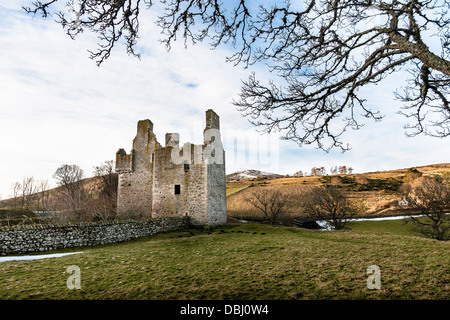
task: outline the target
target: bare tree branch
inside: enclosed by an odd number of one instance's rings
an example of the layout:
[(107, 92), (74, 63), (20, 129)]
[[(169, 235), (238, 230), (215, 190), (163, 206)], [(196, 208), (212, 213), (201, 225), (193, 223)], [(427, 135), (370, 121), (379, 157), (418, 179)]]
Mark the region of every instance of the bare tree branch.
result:
[(344, 228), (349, 220), (356, 215), (358, 209), (339, 188), (333, 187), (312, 187), (303, 195), (302, 204), (303, 208), (308, 215), (315, 219), (327, 221), (329, 223), (337, 230)]
[[(213, 49), (220, 45), (232, 45), (236, 51), (227, 60), (248, 67), (257, 63), (265, 63), (271, 72), (271, 78), (264, 84), (253, 74), (243, 83), (239, 98), (233, 102), (243, 115), (249, 118), (253, 124), (265, 131), (282, 131), (284, 138), (296, 141), (299, 145), (312, 144), (325, 150), (338, 147), (344, 151), (350, 147), (341, 140), (348, 129), (359, 129), (366, 119), (381, 120), (382, 116), (377, 109), (377, 101), (366, 101), (359, 89), (380, 83), (392, 73), (402, 70), (410, 72), (412, 76), (405, 85), (396, 91), (396, 97), (405, 104), (400, 112), (413, 121), (405, 127), (410, 137), (422, 133), (445, 138), (450, 134), (449, 84), (450, 80), (450, 0), (322, 0), (305, 0), (294, 5), (288, 0), (257, 5), (247, 0), (160, 0), (163, 10), (156, 22), (162, 29), (162, 43), (168, 48), (181, 36), (186, 44), (190, 42), (209, 41)], [(62, 24), (70, 36), (74, 37), (85, 30), (97, 33), (100, 41), (97, 52), (90, 52), (99, 65), (107, 59), (116, 43), (125, 41), (129, 55), (139, 56), (136, 50), (139, 30), (139, 17), (142, 7), (153, 9), (153, 2), (149, 0), (72, 0), (67, 3), (65, 12), (57, 12), (58, 22)], [(46, 17), (51, 14), (51, 8), (58, 0), (44, 2), (36, 1), (24, 9), (28, 12)], [(433, 42), (440, 43), (440, 47), (429, 45)]]
[(287, 203), (287, 196), (282, 194), (280, 191), (273, 190), (266, 188), (261, 189), (253, 192), (252, 197), (246, 200), (256, 208), (269, 220), (271, 224), (274, 224), (282, 215), (286, 213), (285, 207)]
[(81, 220), (82, 214), (84, 197), (84, 193), (82, 181), (84, 177), (84, 173), (82, 169), (76, 165), (69, 165), (65, 164), (60, 166), (54, 173), (53, 177), (57, 182), (58, 186), (64, 187), (63, 188), (67, 197), (70, 202), (73, 211)]
[(447, 213), (450, 208), (450, 186), (448, 178), (436, 177), (422, 177), (415, 180), (410, 184), (403, 188), (404, 199), (408, 202), (409, 207), (422, 215), (420, 216), (410, 216), (412, 221), (418, 228), (421, 233), (437, 240), (448, 240), (450, 236), (450, 217)]

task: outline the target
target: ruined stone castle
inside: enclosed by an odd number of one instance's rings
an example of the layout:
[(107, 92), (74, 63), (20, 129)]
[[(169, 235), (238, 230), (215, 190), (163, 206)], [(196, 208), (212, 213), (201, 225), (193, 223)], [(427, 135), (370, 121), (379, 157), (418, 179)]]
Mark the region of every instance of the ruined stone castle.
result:
[(186, 142), (180, 149), (178, 133), (167, 133), (165, 137), (165, 147), (161, 146), (153, 132), (153, 123), (149, 120), (140, 120), (137, 125), (137, 134), (133, 141), (132, 149), (129, 154), (123, 149), (119, 149), (116, 155), (116, 171), (119, 175), (118, 198), (117, 209), (119, 214), (134, 213), (146, 214), (154, 217), (189, 216), (192, 224), (200, 226), (215, 226), (225, 224), (227, 216), (226, 211), (225, 155), (220, 136), (219, 116), (210, 108), (206, 113), (206, 125), (203, 133), (204, 141), (203, 145), (194, 145)]

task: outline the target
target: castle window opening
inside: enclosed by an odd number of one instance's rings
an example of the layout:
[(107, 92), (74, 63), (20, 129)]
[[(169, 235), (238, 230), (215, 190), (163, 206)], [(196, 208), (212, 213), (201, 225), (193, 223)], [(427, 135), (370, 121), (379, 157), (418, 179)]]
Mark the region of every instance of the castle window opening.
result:
[(187, 162), (185, 162), (184, 165), (184, 171), (188, 171), (190, 168), (190, 164)]
[(175, 185), (174, 188), (174, 194), (177, 195), (181, 193), (181, 189), (180, 185)]

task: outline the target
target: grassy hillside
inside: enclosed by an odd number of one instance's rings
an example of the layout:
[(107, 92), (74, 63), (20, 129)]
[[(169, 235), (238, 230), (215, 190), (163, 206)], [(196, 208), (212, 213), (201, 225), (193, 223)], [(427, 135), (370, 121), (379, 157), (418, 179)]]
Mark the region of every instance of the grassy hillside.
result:
[[(248, 220), (258, 220), (262, 218), (260, 213), (246, 200), (252, 197), (252, 192), (260, 188), (267, 188), (280, 191), (288, 196), (287, 208), (288, 212), (287, 221), (299, 217), (304, 217), (300, 204), (300, 200), (306, 187), (321, 185), (330, 185), (342, 188), (353, 201), (364, 205), (365, 210), (360, 212), (360, 216), (371, 216), (369, 217), (405, 214), (405, 209), (397, 206), (397, 200), (402, 199), (398, 189), (418, 176), (412, 168), (357, 174), (319, 176), (289, 177), (273, 179), (265, 178), (260, 178), (227, 182), (227, 189), (229, 193), (227, 200), (228, 213), (230, 217)], [(414, 168), (422, 175), (450, 175), (450, 164), (436, 164)]]
[[(213, 230), (190, 230), (158, 235), (124, 243), (88, 248), (79, 248), (65, 251), (83, 251), (83, 253), (59, 258), (30, 261), (13, 261), (0, 263), (0, 299), (138, 299), (142, 300), (179, 299), (203, 300), (208, 299), (267, 299), (271, 300), (288, 299), (359, 299), (448, 299), (450, 287), (449, 242), (435, 241), (415, 236), (358, 229), (326, 232), (260, 224), (231, 225)], [(69, 275), (65, 271), (69, 265), (77, 265), (81, 271), (81, 290), (70, 290), (65, 286)], [(381, 290), (371, 290), (367, 288), (367, 268), (372, 265), (380, 266), (381, 273)]]

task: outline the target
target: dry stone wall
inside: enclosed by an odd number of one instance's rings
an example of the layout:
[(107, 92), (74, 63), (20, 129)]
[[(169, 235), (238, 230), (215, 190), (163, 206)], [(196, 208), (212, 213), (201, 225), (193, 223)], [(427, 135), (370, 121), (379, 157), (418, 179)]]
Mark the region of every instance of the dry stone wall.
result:
[(117, 243), (145, 236), (153, 235), (157, 233), (180, 230), (188, 226), (188, 218), (169, 217), (167, 218), (159, 218), (142, 221), (111, 222), (89, 223), (82, 223), (78, 224), (57, 226), (53, 225), (43, 226), (17, 226), (13, 228), (6, 228), (0, 231), (0, 255), (21, 254), (67, 248)]

